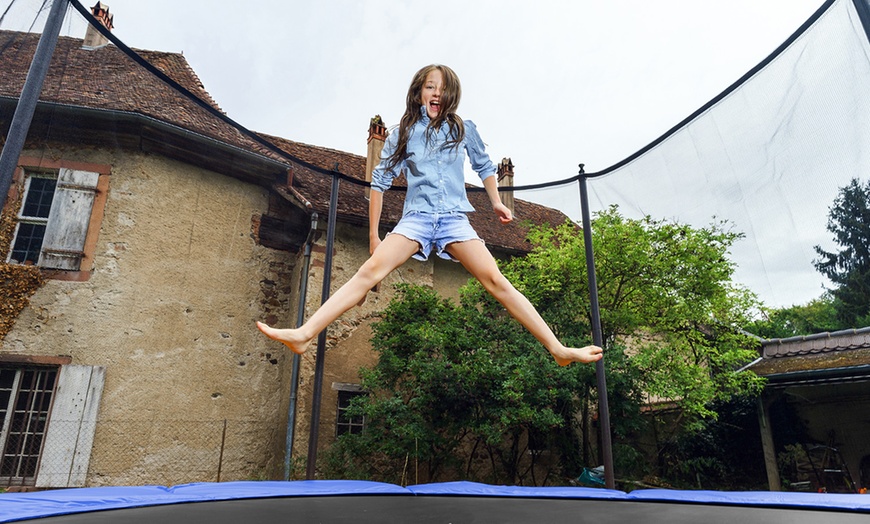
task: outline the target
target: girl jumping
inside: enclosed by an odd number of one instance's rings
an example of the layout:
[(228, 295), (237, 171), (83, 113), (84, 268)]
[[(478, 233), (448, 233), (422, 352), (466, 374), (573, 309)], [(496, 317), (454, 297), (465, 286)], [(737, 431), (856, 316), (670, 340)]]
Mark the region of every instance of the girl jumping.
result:
[[(267, 337), (281, 342), (297, 353), (303, 354), (310, 343), (323, 329), (356, 304), (389, 273), (412, 257), (426, 261), (433, 248), (439, 257), (459, 261), (507, 311), (541, 342), (560, 366), (573, 362), (590, 363), (602, 358), (602, 348), (595, 346), (573, 348), (562, 345), (531, 303), (501, 273), (492, 255), (470, 225), (466, 213), (474, 210), (467, 198), (464, 182), (464, 161), (467, 154), (472, 167), (480, 177), (495, 213), (503, 224), (513, 221), (512, 212), (502, 204), (497, 187), (496, 171), (473, 122), (461, 120), (456, 113), (461, 94), (459, 78), (450, 68), (442, 65), (429, 65), (416, 73), (408, 90), (405, 112), (397, 130), (386, 139), (379, 164), (372, 173), (369, 214), (370, 257), (350, 280), (326, 301), (303, 325), (296, 329), (275, 329), (258, 321), (257, 326)], [(379, 231), (384, 192), (390, 187), (394, 178), (403, 171), (407, 174), (407, 189), (402, 219), (382, 241)]]

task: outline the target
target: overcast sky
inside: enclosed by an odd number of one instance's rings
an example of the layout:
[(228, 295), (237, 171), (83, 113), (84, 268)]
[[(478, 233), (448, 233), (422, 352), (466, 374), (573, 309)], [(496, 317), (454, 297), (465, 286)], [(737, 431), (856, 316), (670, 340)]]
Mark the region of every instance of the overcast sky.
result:
[[(133, 48), (182, 53), (226, 114), (248, 128), (298, 141), (364, 155), (369, 118), (379, 113), (390, 126), (401, 117), (407, 85), (415, 71), (430, 62), (450, 65), (462, 79), (463, 95), (459, 115), (475, 121), (494, 161), (509, 156), (516, 167), (515, 184), (522, 185), (567, 178), (577, 174), (577, 163), (585, 163), (588, 172), (601, 170), (638, 150), (708, 101), (772, 52), (822, 4), (823, 0), (595, 0), (553, 1), (475, 0), (424, 2), (390, 0), (352, 1), (263, 0), (256, 2), (213, 0), (108, 0), (116, 36)], [(16, 0), (3, 28), (27, 31), (43, 0)], [(80, 38), (85, 26), (72, 10), (62, 32)], [(42, 18), (33, 30), (41, 30)]]

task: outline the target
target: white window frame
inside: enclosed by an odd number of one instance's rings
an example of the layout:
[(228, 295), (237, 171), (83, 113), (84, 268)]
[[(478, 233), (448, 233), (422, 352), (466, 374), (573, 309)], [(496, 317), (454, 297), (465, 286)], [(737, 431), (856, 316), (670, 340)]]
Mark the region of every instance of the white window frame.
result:
[[(37, 266), (41, 268), (78, 271), (85, 256), (85, 247), (96, 197), (100, 174), (95, 172), (62, 167), (56, 170), (34, 169), (24, 168), (25, 187), (14, 235), (6, 261), (13, 264), (13, 247), (18, 238), (21, 223), (45, 225), (45, 233), (43, 237)], [(56, 178), (57, 181), (48, 218), (23, 215), (26, 202), (30, 194), (31, 183), (34, 178)]]
[(21, 262), (12, 260), (13, 255), (12, 250), (19, 235), (19, 229), (21, 224), (29, 224), (45, 226), (47, 227), (50, 214), (45, 217), (32, 216), (24, 214), (27, 200), (30, 197), (32, 181), (35, 179), (50, 179), (57, 180), (57, 174), (37, 171), (32, 172), (28, 171), (25, 176), (24, 191), (22, 199), (22, 204), (17, 216), (17, 222), (9, 252), (7, 259), (7, 263)]

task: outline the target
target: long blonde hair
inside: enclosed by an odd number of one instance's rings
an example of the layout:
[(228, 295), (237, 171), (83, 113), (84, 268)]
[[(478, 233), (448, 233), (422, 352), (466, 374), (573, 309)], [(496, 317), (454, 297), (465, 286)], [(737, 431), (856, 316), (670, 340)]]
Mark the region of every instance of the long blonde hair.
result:
[(406, 108), (399, 125), (397, 146), (394, 152), (388, 159), (387, 165), (390, 170), (407, 157), (407, 146), (410, 135), (410, 131), (414, 124), (422, 118), (421, 110), (422, 106), (422, 90), (429, 72), (437, 70), (442, 74), (443, 86), (442, 93), (440, 97), (440, 110), (435, 118), (431, 120), (428, 126), (427, 133), (438, 129), (446, 121), (449, 128), (448, 139), (444, 146), (459, 147), (464, 138), (465, 132), (462, 120), (456, 113), (461, 97), (461, 85), (457, 75), (449, 66), (433, 64), (422, 68), (415, 74), (409, 87), (406, 99)]

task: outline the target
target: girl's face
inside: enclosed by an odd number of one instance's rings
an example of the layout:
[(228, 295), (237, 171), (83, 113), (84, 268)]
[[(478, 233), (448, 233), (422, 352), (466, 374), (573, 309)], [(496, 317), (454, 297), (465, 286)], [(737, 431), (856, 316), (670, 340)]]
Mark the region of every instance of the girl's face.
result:
[(440, 109), (440, 101), (443, 88), (443, 77), (441, 71), (434, 69), (428, 73), (423, 85), (421, 95), (421, 103), (425, 108), (430, 119), (434, 119), (438, 116)]

